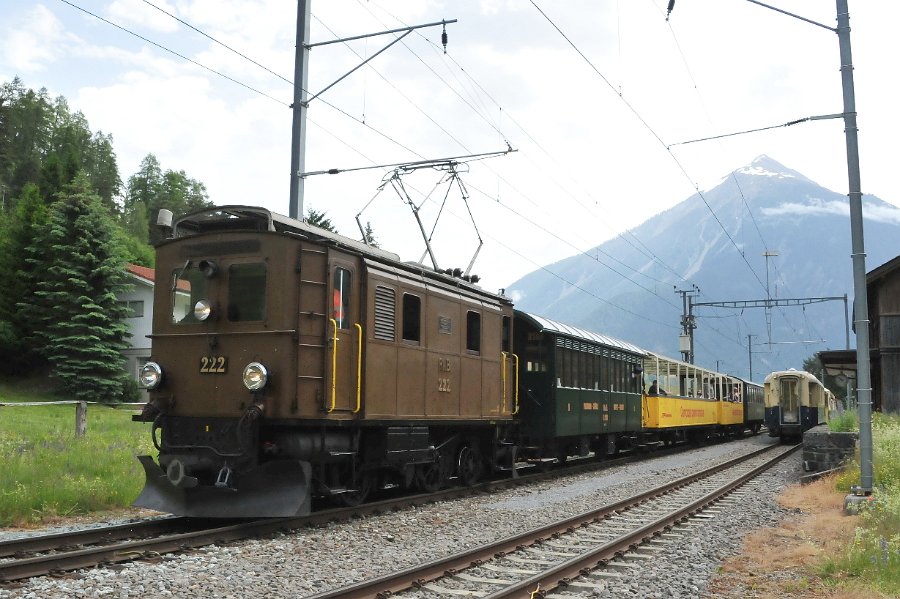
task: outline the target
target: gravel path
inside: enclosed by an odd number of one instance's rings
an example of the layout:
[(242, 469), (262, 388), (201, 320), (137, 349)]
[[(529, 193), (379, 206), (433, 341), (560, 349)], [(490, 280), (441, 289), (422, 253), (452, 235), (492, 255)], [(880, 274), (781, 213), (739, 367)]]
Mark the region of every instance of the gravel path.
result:
[[(651, 459), (597, 473), (579, 475), (497, 493), (436, 504), (224, 546), (213, 546), (161, 558), (155, 563), (144, 561), (76, 572), (61, 578), (36, 578), (15, 586), (0, 586), (0, 599), (24, 598), (45, 599), (80, 597), (209, 597), (241, 599), (303, 597), (451, 554), (609, 503), (729, 458), (746, 449), (773, 443), (766, 435), (712, 446), (686, 454)], [(724, 557), (736, 554), (746, 531), (776, 523), (785, 513), (772, 499), (784, 485), (797, 481), (801, 472), (799, 453), (792, 456), (748, 486), (743, 508), (717, 517), (718, 526), (708, 526), (640, 570), (640, 576), (605, 589), (582, 593), (584, 597), (674, 598), (701, 597), (709, 578)]]

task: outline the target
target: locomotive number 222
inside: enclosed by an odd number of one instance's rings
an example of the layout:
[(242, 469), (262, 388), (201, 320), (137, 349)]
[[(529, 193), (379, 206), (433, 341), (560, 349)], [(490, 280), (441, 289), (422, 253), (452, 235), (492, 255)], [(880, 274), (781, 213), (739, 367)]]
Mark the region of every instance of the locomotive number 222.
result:
[(200, 373), (208, 373), (212, 374), (221, 373), (226, 373), (227, 365), (227, 358), (222, 356), (202, 356), (200, 362)]

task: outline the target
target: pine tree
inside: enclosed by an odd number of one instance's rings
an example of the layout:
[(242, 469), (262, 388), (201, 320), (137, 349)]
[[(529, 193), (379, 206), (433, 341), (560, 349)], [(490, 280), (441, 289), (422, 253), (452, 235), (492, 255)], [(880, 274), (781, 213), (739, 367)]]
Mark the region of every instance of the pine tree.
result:
[(39, 349), (51, 364), (52, 376), (60, 383), (60, 390), (80, 400), (107, 402), (121, 401), (129, 387), (121, 351), (127, 347), (126, 309), (116, 298), (128, 286), (121, 250), (115, 240), (115, 227), (100, 198), (92, 192), (88, 175), (82, 172), (59, 193), (59, 199), (49, 207), (49, 223), (29, 247), (29, 262), (46, 265), (44, 276), (36, 285), (36, 290), (18, 305), (34, 322)]
[(306, 222), (309, 224), (329, 231), (334, 233), (338, 233), (336, 228), (327, 216), (327, 211), (318, 212), (311, 207), (307, 210)]
[(37, 280), (42, 277), (43, 264), (37, 264), (26, 261), (28, 249), (38, 234), (46, 227), (48, 211), (37, 186), (33, 184), (26, 184), (14, 212), (7, 218), (0, 235), (0, 371), (7, 373), (17, 373), (22, 374), (42, 365), (43, 361), (37, 354), (28, 340), (32, 338), (33, 322), (17, 309), (17, 303), (35, 290)]
[(368, 245), (373, 247), (380, 248), (380, 244), (375, 237), (373, 228), (370, 221), (367, 221), (364, 231), (364, 237), (363, 241)]

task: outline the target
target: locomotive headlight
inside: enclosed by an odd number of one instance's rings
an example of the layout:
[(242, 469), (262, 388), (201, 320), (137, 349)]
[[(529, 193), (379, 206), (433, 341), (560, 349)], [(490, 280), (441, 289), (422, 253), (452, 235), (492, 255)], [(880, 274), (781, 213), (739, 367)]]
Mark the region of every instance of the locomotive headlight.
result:
[(257, 362), (252, 362), (244, 368), (242, 378), (247, 389), (251, 391), (258, 391), (266, 386), (268, 379), (268, 373), (266, 368), (261, 364)]
[(200, 321), (204, 321), (208, 319), (212, 312), (212, 307), (210, 301), (205, 299), (201, 299), (195, 304), (193, 312), (196, 319)]
[(147, 389), (154, 389), (158, 387), (162, 381), (163, 375), (161, 367), (156, 362), (148, 362), (141, 367), (139, 379), (142, 386)]

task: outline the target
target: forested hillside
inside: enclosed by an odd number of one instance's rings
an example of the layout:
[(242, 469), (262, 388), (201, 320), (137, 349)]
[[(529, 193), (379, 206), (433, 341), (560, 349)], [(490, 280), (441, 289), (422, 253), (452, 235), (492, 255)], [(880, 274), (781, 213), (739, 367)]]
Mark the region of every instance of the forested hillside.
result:
[(0, 86), (0, 370), (19, 376), (48, 367), (62, 389), (85, 400), (116, 401), (129, 395), (133, 386), (122, 369), (119, 351), (127, 341), (124, 311), (115, 299), (127, 283), (124, 268), (125, 261), (152, 267), (155, 215), (162, 206), (179, 214), (211, 205), (204, 184), (189, 177), (183, 170), (164, 170), (158, 159), (150, 152), (124, 184), (116, 159), (111, 132), (92, 131), (84, 114), (70, 109), (65, 97), (51, 98), (46, 90), (29, 89), (17, 78)]

